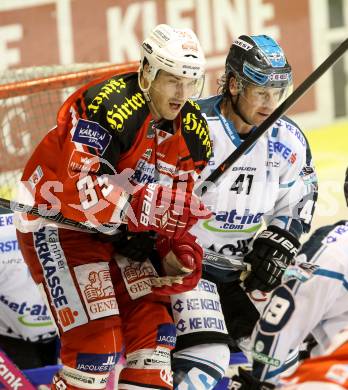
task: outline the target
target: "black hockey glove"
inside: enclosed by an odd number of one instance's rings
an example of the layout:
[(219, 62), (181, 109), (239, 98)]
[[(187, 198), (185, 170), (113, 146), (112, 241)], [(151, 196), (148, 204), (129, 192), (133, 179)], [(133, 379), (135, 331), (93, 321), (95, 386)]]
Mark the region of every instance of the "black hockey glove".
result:
[(241, 368), (239, 368), (239, 374), (232, 377), (232, 381), (231, 386), (229, 389), (234, 390), (271, 390), (276, 389), (274, 385), (267, 382), (261, 382), (256, 378), (252, 376), (249, 372)]
[(131, 259), (135, 261), (145, 261), (153, 253), (155, 246), (156, 237), (156, 233), (152, 232), (152, 231), (136, 233), (130, 232), (126, 229), (126, 225), (121, 231), (116, 234), (112, 236), (104, 235), (98, 235), (98, 239), (104, 242), (112, 242), (115, 249), (116, 253), (122, 255)]
[(297, 252), (300, 245), (299, 241), (289, 232), (275, 226), (270, 226), (258, 235), (254, 242), (252, 251), (246, 255), (244, 261), (251, 263), (251, 272), (244, 281), (244, 285), (247, 291), (258, 290), (268, 292), (272, 290), (280, 284), (285, 269), (291, 264), (293, 259)]
[(155, 241), (156, 234), (153, 232), (145, 232), (135, 233), (127, 232), (124, 237), (117, 242), (113, 243), (117, 254), (120, 254), (131, 259), (135, 261), (144, 261), (150, 257), (154, 250), (155, 245)]

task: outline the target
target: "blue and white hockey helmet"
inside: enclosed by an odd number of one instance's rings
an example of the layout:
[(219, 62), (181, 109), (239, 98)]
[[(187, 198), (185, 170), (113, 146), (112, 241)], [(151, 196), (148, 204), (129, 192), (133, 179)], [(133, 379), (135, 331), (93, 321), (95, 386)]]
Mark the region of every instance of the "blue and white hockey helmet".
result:
[(265, 87), (280, 88), (292, 87), (292, 75), (291, 66), (289, 65), (282, 49), (274, 39), (266, 35), (256, 35), (254, 36), (242, 35), (232, 43), (226, 60), (225, 69), (225, 74), (232, 72), (241, 79), (257, 86)]

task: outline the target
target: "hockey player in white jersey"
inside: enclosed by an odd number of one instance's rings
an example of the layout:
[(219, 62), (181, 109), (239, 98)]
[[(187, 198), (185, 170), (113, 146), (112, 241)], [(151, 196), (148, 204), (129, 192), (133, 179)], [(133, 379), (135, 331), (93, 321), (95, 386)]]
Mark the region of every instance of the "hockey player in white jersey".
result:
[[(305, 137), (297, 125), (286, 117), (282, 117), (234, 164), (202, 198), (214, 213), (212, 218), (196, 225), (192, 229), (204, 247), (249, 262), (252, 270), (243, 283), (228, 265), (205, 263), (202, 280), (192, 292), (172, 296), (172, 305), (177, 331), (177, 346), (173, 361), (175, 389), (212, 389), (224, 373), (229, 363), (230, 351), (228, 346), (241, 346), (244, 339), (249, 337), (270, 291), (279, 285), (284, 270), (291, 262), (298, 249), (300, 235), (309, 229), (316, 199), (316, 177), (308, 144)], [(200, 177), (205, 180), (274, 110), (292, 89), (292, 71), (281, 48), (273, 39), (265, 35), (255, 36), (243, 35), (233, 42), (226, 60), (225, 74), (222, 79), (220, 94), (198, 102), (208, 121), (213, 143), (213, 156)], [(263, 222), (267, 227), (260, 235), (256, 235)]]
[(13, 222), (13, 213), (0, 208), (0, 346), (19, 368), (27, 369), (56, 364), (57, 360), (57, 334), (56, 329), (51, 319), (49, 310), (45, 304), (38, 288), (34, 282), (25, 263), (17, 242), (16, 231)]
[[(325, 226), (317, 230), (303, 246), (296, 262), (309, 261), (288, 268), (283, 277), (284, 283), (274, 290), (271, 299), (253, 332), (253, 378), (243, 371), (237, 381), (244, 385), (238, 388), (246, 390), (265, 388), (272, 388), (271, 384), (278, 384), (280, 388), (297, 390), (304, 389), (312, 390), (321, 389), (348, 389), (348, 220), (341, 220), (333, 225)], [(306, 338), (310, 333), (318, 343), (311, 352), (311, 358), (303, 363), (291, 377), (281, 379), (279, 384), (279, 374), (289, 351), (297, 346)], [(345, 183), (345, 194), (348, 207), (348, 168)]]

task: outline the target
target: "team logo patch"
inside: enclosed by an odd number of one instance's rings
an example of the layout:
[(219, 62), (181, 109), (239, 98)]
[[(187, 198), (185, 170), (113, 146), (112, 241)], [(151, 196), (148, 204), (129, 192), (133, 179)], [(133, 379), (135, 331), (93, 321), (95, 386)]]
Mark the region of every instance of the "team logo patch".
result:
[(111, 279), (109, 268), (107, 262), (102, 262), (98, 263), (94, 263), (78, 266), (74, 268), (74, 271), (82, 293), (88, 312), (90, 318), (95, 319), (118, 314), (119, 312)]
[(160, 129), (156, 129), (157, 135), (157, 140), (159, 146), (163, 141), (164, 141), (172, 137), (172, 134)]
[(152, 150), (153, 149), (149, 148), (144, 152), (143, 156), (145, 160), (149, 160), (152, 154)]
[(68, 173), (71, 178), (79, 174), (80, 172), (95, 173), (99, 170), (100, 165), (99, 158), (93, 154), (81, 151), (74, 150), (70, 158), (68, 168)]
[(96, 122), (85, 120), (80, 118), (76, 126), (72, 139), (75, 142), (97, 149), (102, 156), (111, 141), (111, 136), (106, 129)]
[(312, 166), (305, 166), (300, 173), (300, 176), (305, 184), (306, 185), (308, 185), (314, 183), (317, 188), (317, 183), (316, 185), (317, 179), (316, 174)]

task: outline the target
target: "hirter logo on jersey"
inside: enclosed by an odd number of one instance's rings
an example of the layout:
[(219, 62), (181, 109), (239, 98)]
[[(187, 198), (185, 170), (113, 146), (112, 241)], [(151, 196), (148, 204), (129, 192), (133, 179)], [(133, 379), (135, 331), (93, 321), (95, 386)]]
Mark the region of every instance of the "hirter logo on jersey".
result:
[(103, 155), (109, 144), (111, 140), (111, 134), (108, 133), (108, 131), (96, 122), (85, 120), (80, 118), (77, 123), (72, 139), (72, 141), (94, 148), (98, 150), (101, 156)]

